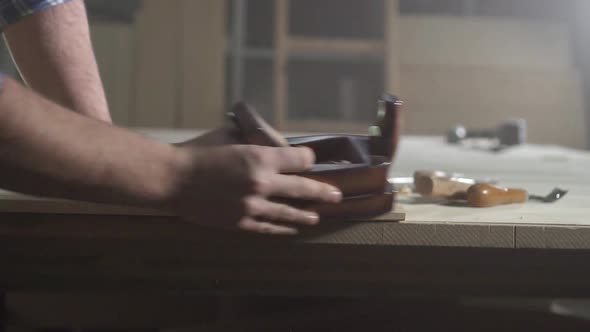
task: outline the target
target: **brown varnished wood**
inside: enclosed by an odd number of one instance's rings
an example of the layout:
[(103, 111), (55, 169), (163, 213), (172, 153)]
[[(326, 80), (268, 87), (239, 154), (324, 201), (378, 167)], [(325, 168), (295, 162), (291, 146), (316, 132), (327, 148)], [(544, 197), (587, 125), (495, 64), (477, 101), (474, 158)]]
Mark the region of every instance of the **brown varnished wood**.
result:
[(373, 129), (374, 133), (370, 136), (354, 135), (321, 135), (297, 137), (285, 139), (261, 118), (256, 111), (245, 103), (238, 103), (228, 115), (240, 132), (243, 141), (248, 144), (277, 147), (290, 146), (303, 146), (311, 148), (316, 153), (316, 163), (310, 170), (298, 175), (336, 186), (343, 192), (344, 200), (338, 204), (311, 205), (305, 202), (293, 202), (291, 203), (317, 211), (322, 218), (334, 218), (345, 220), (374, 217), (391, 211), (395, 198), (395, 192), (388, 182), (388, 173), (397, 149), (401, 130), (400, 121), (402, 102), (394, 96), (386, 95), (379, 101), (378, 117)]
[(524, 203), (528, 201), (528, 195), (525, 190), (517, 189), (500, 188), (487, 184), (477, 184), (472, 186), (471, 186), (467, 192), (467, 199), (469, 206), (481, 208), (490, 207), (507, 204)]
[(336, 220), (340, 221), (344, 215), (347, 220), (368, 220), (377, 216), (384, 215), (391, 211), (393, 206), (395, 195), (391, 189), (385, 191), (380, 194), (374, 194), (351, 197), (345, 197), (342, 203), (338, 204), (313, 204), (309, 205), (304, 203), (300, 206), (306, 209), (316, 211), (322, 216), (322, 220)]
[(379, 136), (371, 136), (370, 145), (370, 153), (373, 155), (378, 155), (385, 156), (391, 160), (395, 157), (402, 130), (402, 123), (401, 118), (403, 114), (400, 111), (403, 106), (403, 102), (394, 96), (385, 94), (379, 102), (378, 119), (375, 125), (379, 128), (381, 135)]
[(301, 174), (308, 178), (323, 182), (328, 183), (337, 187), (342, 191), (345, 197), (352, 197), (360, 195), (373, 194), (381, 194), (386, 188), (384, 181), (387, 177), (390, 163), (382, 159), (372, 159), (370, 166), (364, 166), (345, 168), (340, 169), (336, 168), (329, 168), (324, 171), (318, 169), (305, 173)]

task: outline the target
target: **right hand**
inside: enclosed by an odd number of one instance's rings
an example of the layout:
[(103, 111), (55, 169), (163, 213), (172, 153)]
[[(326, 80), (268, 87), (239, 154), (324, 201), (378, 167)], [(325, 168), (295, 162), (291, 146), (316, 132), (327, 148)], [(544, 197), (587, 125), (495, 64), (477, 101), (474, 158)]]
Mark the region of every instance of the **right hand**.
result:
[(283, 235), (297, 234), (297, 225), (315, 225), (320, 221), (316, 212), (301, 210), (281, 203), (273, 202), (271, 198), (288, 199), (300, 199), (312, 201), (338, 203), (342, 198), (341, 191), (330, 185), (290, 174), (306, 171), (314, 164), (315, 156), (311, 149), (290, 147), (276, 148), (247, 145), (230, 145), (218, 147), (205, 147), (188, 142), (176, 146), (187, 158), (169, 203), (171, 208), (185, 218), (198, 224), (220, 228)]

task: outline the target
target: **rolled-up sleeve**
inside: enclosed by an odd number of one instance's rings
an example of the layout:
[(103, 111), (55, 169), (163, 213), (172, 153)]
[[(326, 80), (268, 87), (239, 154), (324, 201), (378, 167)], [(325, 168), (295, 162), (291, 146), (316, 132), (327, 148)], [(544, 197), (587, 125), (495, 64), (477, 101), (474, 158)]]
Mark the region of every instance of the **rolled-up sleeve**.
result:
[(72, 0), (0, 0), (0, 30), (5, 28), (6, 26), (16, 22), (26, 16), (36, 13), (45, 9), (71, 1)]

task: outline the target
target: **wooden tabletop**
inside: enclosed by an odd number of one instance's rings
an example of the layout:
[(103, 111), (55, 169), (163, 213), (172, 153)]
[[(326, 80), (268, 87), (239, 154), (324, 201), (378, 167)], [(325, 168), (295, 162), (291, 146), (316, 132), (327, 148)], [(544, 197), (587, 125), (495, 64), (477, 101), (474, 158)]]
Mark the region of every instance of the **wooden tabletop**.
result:
[[(548, 192), (555, 186), (567, 187), (571, 192), (556, 204), (531, 203), (481, 210), (422, 202), (413, 197), (402, 198), (399, 206), (407, 213), (405, 222), (378, 221), (334, 222), (304, 230), (299, 237), (282, 238), (222, 232), (198, 227), (171, 216), (117, 207), (86, 205), (87, 210), (70, 213), (54, 211), (70, 202), (27, 198), (4, 194), (4, 201), (20, 201), (16, 210), (0, 202), (0, 288), (7, 290), (80, 290), (177, 291), (201, 293), (358, 295), (363, 294), (392, 294), (588, 296), (590, 292), (587, 281), (590, 276), (590, 222), (589, 176), (590, 153), (549, 146), (521, 146), (498, 154), (462, 147), (449, 147), (439, 138), (407, 137), (403, 141), (391, 176), (409, 176), (417, 169), (438, 169), (463, 173), (468, 176), (496, 178), (503, 185), (523, 187), (532, 192)], [(150, 132), (164, 141), (177, 141), (193, 133)], [(22, 210), (28, 205), (37, 206), (35, 211)]]

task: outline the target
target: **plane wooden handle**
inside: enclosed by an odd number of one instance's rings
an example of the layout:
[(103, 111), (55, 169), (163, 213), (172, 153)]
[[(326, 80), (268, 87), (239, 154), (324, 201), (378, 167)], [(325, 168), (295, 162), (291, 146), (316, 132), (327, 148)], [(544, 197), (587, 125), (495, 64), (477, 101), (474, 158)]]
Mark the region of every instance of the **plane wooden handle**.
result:
[(486, 207), (490, 207), (507, 204), (523, 203), (528, 200), (528, 194), (525, 190), (517, 189), (500, 188), (487, 184), (477, 184), (470, 187), (467, 192), (467, 199), (469, 207), (476, 207), (481, 208)]
[(419, 171), (414, 174), (414, 181), (415, 191), (421, 195), (427, 197), (456, 198), (464, 198), (468, 189), (474, 184), (470, 183), (465, 183), (454, 180), (445, 173), (441, 172), (431, 172)]

